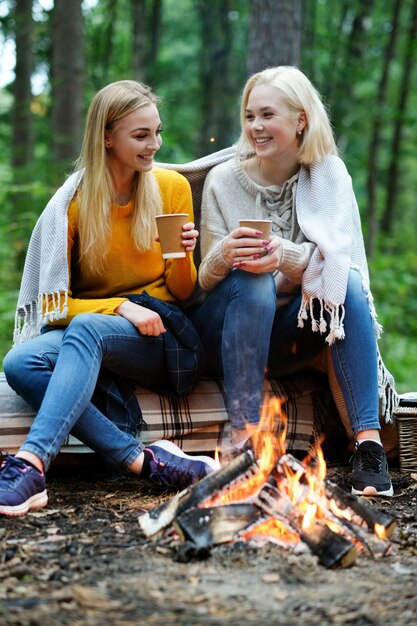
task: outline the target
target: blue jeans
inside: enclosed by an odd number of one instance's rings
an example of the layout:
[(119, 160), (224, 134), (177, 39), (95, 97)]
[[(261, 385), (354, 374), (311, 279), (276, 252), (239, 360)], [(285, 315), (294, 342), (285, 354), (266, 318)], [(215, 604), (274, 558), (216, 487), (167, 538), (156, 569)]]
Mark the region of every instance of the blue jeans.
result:
[(6, 377), (11, 387), (33, 407), (38, 411), (26, 440), (20, 449), (34, 453), (41, 459), (46, 471), (70, 432), (91, 448), (115, 464), (127, 467), (142, 453), (143, 445), (128, 433), (123, 432), (91, 403), (101, 366), (109, 370), (143, 385), (151, 387), (167, 381), (162, 337), (142, 336), (134, 326), (123, 317), (98, 314), (80, 314), (71, 321), (67, 328), (53, 329), (23, 344), (16, 346), (6, 355), (3, 365)]
[[(324, 335), (312, 331), (310, 321), (306, 320), (304, 329), (297, 328), (297, 316), (301, 301), (301, 295), (297, 296), (288, 305), (276, 309), (276, 291), (272, 274), (253, 275), (238, 269), (230, 273), (208, 296), (204, 302), (188, 313), (201, 338), (206, 352), (206, 368), (212, 375), (223, 376), (227, 400), (228, 413), (232, 428), (242, 429), (246, 422), (257, 423), (259, 419), (264, 377), (266, 370), (269, 377), (287, 375), (302, 369), (327, 346)], [(367, 299), (362, 287), (361, 275), (351, 269), (345, 303), (345, 339), (336, 341), (330, 348), (332, 361), (338, 383), (342, 391), (352, 429), (355, 436), (362, 430), (379, 428), (377, 344)]]

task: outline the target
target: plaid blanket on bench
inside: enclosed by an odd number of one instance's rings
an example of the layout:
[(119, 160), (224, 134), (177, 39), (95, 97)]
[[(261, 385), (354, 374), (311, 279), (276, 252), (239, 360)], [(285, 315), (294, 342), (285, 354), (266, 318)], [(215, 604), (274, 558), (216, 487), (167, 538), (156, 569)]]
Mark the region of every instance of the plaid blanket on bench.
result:
[[(219, 444), (227, 416), (225, 405), (225, 396), (221, 380), (204, 378), (191, 395), (178, 400), (152, 392), (140, 387), (136, 388), (136, 396), (142, 411), (146, 427), (139, 436), (145, 444), (160, 439), (171, 439), (187, 452), (213, 452)], [(283, 409), (288, 421), (286, 442), (288, 450), (308, 451), (310, 447), (316, 440), (325, 423), (340, 421), (329, 390), (322, 376), (310, 376), (265, 381), (264, 401), (277, 396), (283, 403)], [(16, 452), (26, 436), (36, 413), (8, 385), (3, 373), (0, 373), (0, 451)], [(90, 452), (89, 448), (70, 435), (62, 449), (63, 452)]]

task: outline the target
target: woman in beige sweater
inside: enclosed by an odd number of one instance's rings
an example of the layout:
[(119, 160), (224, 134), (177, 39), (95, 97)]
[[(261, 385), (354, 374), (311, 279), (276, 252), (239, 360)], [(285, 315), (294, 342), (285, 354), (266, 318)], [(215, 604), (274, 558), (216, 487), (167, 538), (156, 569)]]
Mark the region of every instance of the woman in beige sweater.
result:
[[(359, 213), (350, 177), (337, 151), (328, 117), (319, 95), (305, 74), (293, 67), (269, 68), (251, 77), (243, 90), (241, 109), (242, 131), (235, 158), (213, 168), (207, 177), (203, 197), (201, 230), (203, 252), (198, 281), (209, 296), (189, 314), (204, 343), (209, 371), (224, 376), (233, 444), (237, 449), (249, 443), (245, 425), (258, 423), (265, 370), (273, 377), (305, 368), (326, 346), (330, 351), (330, 358), (357, 445), (353, 461), (353, 493), (368, 495), (393, 495), (385, 453), (379, 438), (379, 397), (385, 399), (385, 411), (388, 415), (397, 398), (390, 377), (379, 356), (377, 342), (380, 330), (373, 305)], [(266, 240), (260, 231), (239, 226), (239, 219), (268, 219), (272, 221), (272, 237)]]

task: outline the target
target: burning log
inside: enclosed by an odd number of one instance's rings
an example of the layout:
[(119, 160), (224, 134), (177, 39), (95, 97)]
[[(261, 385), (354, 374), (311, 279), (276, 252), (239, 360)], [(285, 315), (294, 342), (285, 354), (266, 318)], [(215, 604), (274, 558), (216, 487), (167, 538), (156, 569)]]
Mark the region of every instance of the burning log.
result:
[(301, 539), (310, 549), (313, 554), (317, 556), (320, 563), (329, 568), (350, 566), (356, 561), (357, 551), (353, 543), (343, 535), (333, 531), (321, 520), (314, 520), (307, 527), (303, 529), (301, 511), (294, 505), (286, 494), (282, 494), (279, 489), (271, 485), (265, 485), (258, 495), (256, 502), (268, 514), (276, 517), (281, 521), (290, 525), (293, 531), (297, 532)]
[[(287, 453), (281, 457), (278, 466), (278, 480), (281, 488), (285, 487), (286, 478), (290, 480), (296, 475), (299, 485), (299, 497), (318, 507), (320, 512), (318, 516), (326, 519), (332, 529), (334, 527), (349, 539), (361, 544), (368, 551), (371, 556), (383, 556), (391, 550), (391, 545), (386, 541), (396, 527), (396, 520), (370, 503), (366, 503), (356, 495), (348, 493), (324, 477), (316, 484), (314, 489), (309, 489), (309, 477), (311, 469)], [(364, 531), (365, 526), (369, 532)]]
[(358, 525), (365, 523), (370, 531), (375, 533), (377, 527), (383, 528), (387, 538), (391, 537), (397, 525), (396, 519), (390, 515), (380, 510), (374, 506), (359, 499), (356, 495), (347, 493), (339, 486), (326, 479), (325, 484), (326, 492), (329, 498), (333, 498), (340, 508), (351, 513), (352, 518)]
[(300, 537), (309, 547), (313, 553), (318, 557), (319, 563), (328, 568), (333, 568), (339, 566), (343, 568), (349, 567), (355, 563), (357, 555), (356, 547), (347, 539), (342, 535), (334, 532), (324, 523), (316, 521), (306, 529), (300, 531)]
[(185, 511), (202, 505), (204, 501), (213, 496), (214, 493), (219, 492), (228, 487), (238, 480), (243, 480), (250, 470), (254, 471), (257, 467), (256, 461), (252, 452), (249, 449), (237, 457), (225, 466), (214, 472), (208, 475), (197, 483), (176, 494), (173, 498), (167, 501), (143, 515), (139, 517), (139, 525), (147, 537), (154, 535), (172, 523), (174, 519), (180, 515)]
[(183, 540), (191, 540), (199, 547), (208, 547), (233, 541), (240, 531), (259, 521), (262, 515), (261, 510), (256, 506), (250, 503), (240, 503), (238, 504), (231, 504), (218, 507), (202, 508), (194, 508), (184, 512), (176, 518), (175, 523), (176, 528), (182, 536)]
[[(336, 502), (337, 506), (348, 514), (351, 521), (360, 526), (366, 525), (370, 532), (390, 538), (397, 525), (396, 519), (392, 516), (382, 511), (369, 502), (367, 502), (355, 495), (347, 492), (339, 486), (328, 479), (324, 479), (323, 483), (325, 494), (329, 500), (332, 499)], [(283, 455), (279, 462), (279, 470), (284, 473), (286, 468), (301, 476), (306, 474), (306, 469), (303, 464), (290, 454)]]

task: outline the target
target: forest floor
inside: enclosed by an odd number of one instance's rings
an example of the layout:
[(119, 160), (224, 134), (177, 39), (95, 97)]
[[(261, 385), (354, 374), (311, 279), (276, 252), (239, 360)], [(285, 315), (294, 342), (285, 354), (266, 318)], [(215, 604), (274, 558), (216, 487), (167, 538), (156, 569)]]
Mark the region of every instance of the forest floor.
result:
[[(416, 625), (417, 527), (417, 477), (394, 469), (392, 473), (395, 495), (392, 499), (381, 498), (372, 502), (398, 519), (398, 526), (391, 539), (391, 554), (376, 559), (362, 553), (351, 568), (329, 570), (318, 564), (316, 557), (306, 554), (294, 555), (271, 543), (258, 548), (242, 543), (214, 547), (206, 560), (184, 563), (176, 562), (173, 549), (145, 538), (138, 524), (138, 516), (172, 496), (132, 477), (114, 478), (97, 465), (76, 463), (53, 469), (48, 478), (49, 506), (20, 518), (0, 518), (0, 625), (5, 626), (53, 626), (61, 623), (76, 626), (125, 626), (133, 624), (167, 626), (249, 625), (266, 626), (412, 626)], [(328, 476), (343, 486), (348, 487), (349, 469), (342, 467), (328, 468)]]

